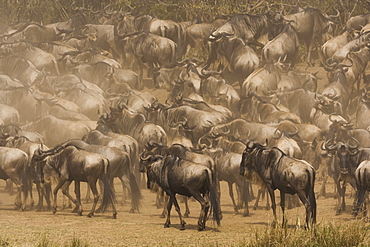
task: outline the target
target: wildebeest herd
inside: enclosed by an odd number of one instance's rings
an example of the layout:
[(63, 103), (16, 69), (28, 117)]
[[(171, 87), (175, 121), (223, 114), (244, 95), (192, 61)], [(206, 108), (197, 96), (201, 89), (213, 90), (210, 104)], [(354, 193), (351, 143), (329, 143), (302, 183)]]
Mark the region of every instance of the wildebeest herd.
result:
[[(296, 194), (306, 208), (306, 227), (316, 223), (316, 199), (314, 190), (316, 170), (321, 169), (333, 178), (337, 187), (338, 199), (337, 214), (345, 208), (346, 182), (350, 183), (358, 193), (353, 212), (355, 216), (363, 209), (365, 196), (370, 187), (370, 111), (370, 89), (365, 71), (370, 55), (370, 14), (351, 17), (342, 28), (338, 20), (339, 12), (330, 15), (312, 7), (296, 8), (291, 13), (275, 12), (269, 8), (261, 14), (242, 13), (220, 18), (208, 23), (182, 22), (161, 19), (142, 13), (133, 14), (133, 9), (128, 6), (127, 11), (112, 9), (110, 5), (97, 12), (72, 4), (70, 11), (70, 19), (52, 24), (22, 23), (1, 27), (0, 44), (0, 127), (1, 131), (0, 176), (14, 183), (18, 190), (15, 202), (16, 209), (25, 210), (28, 199), (33, 207), (32, 185), (36, 186), (39, 200), (35, 210), (44, 210), (44, 198), (48, 209), (57, 212), (57, 194), (59, 189), (76, 205), (75, 212), (82, 216), (80, 182), (87, 182), (93, 194), (93, 205), (88, 217), (112, 207), (114, 219), (117, 213), (115, 191), (112, 185), (115, 177), (121, 181), (125, 199), (127, 191), (131, 201), (131, 212), (139, 211), (141, 198), (141, 180), (145, 181), (148, 189), (157, 190), (159, 203), (163, 191), (167, 196), (163, 214), (167, 216), (165, 227), (170, 227), (170, 212), (173, 204), (178, 214), (182, 230), (186, 226), (175, 194), (194, 198), (202, 205), (197, 228), (202, 231), (210, 214), (219, 226), (222, 218), (219, 188), (220, 181), (226, 181), (235, 212), (244, 206), (244, 217), (249, 215), (248, 203), (251, 197), (251, 183), (258, 183), (260, 195), (266, 190), (270, 195), (275, 225), (277, 221), (274, 190), (279, 189), (284, 225), (285, 194)], [(328, 83), (322, 86), (317, 74), (299, 70), (295, 66), (299, 61), (299, 47), (302, 43), (306, 46), (305, 54), (307, 66), (321, 65), (327, 72)], [(149, 77), (153, 87), (168, 90), (168, 99), (163, 102), (144, 90)], [(70, 195), (68, 187), (74, 181), (75, 197)], [(234, 198), (233, 183), (237, 188), (239, 203)]]

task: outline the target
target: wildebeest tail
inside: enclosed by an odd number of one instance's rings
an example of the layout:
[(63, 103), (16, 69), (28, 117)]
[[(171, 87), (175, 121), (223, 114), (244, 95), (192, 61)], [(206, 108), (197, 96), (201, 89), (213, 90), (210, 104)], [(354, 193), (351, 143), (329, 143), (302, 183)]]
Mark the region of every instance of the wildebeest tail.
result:
[(140, 201), (142, 198), (141, 192), (136, 179), (135, 175), (131, 172), (130, 173), (130, 179), (131, 195), (131, 199), (132, 209), (139, 211), (140, 205)]
[(220, 213), (220, 209), (219, 205), (217, 189), (217, 185), (215, 176), (211, 173), (207, 175), (208, 181), (209, 186), (210, 198), (213, 215), (213, 220), (216, 221), (217, 225), (220, 226), (220, 220), (221, 222)]
[(308, 199), (311, 206), (312, 218), (312, 222), (313, 224), (316, 223), (316, 208), (317, 208), (316, 204), (316, 200), (314, 192), (315, 175), (315, 171), (316, 170), (312, 169), (312, 172), (308, 171), (309, 181), (310, 184), (309, 185)]
[(110, 184), (109, 177), (109, 162), (107, 159), (103, 159), (104, 172), (103, 173), (102, 178), (104, 190), (103, 193), (102, 202), (100, 207), (102, 212), (104, 213), (108, 207), (113, 206), (111, 207), (115, 208), (116, 201), (115, 194)]

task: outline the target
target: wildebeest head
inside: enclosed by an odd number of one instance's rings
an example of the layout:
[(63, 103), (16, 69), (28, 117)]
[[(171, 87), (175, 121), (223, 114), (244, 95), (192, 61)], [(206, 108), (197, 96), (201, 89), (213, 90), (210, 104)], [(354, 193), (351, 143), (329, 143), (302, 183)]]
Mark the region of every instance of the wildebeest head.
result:
[(140, 157), (139, 166), (139, 170), (140, 172), (144, 172), (150, 168), (151, 164), (157, 161), (158, 160), (163, 159), (164, 156), (156, 154), (155, 156), (153, 152), (146, 150), (145, 150), (141, 153)]
[(339, 160), (340, 171), (343, 176), (347, 175), (349, 171), (351, 164), (351, 156), (355, 156), (358, 152), (359, 143), (356, 139), (352, 137), (351, 139), (356, 144), (350, 144), (350, 140), (349, 140), (345, 143), (341, 142), (330, 144), (332, 141), (332, 139), (327, 140), (322, 146), (322, 149), (326, 150), (330, 153), (332, 154), (336, 154)]
[(31, 167), (31, 170), (33, 174), (34, 180), (39, 182), (44, 183), (44, 168), (46, 164), (47, 160), (48, 157), (53, 155), (59, 152), (64, 149), (62, 146), (56, 146), (55, 148), (45, 151), (43, 151), (44, 147), (42, 144), (38, 149), (35, 150), (30, 163)]
[(329, 115), (329, 119), (332, 123), (329, 127), (329, 129), (327, 135), (327, 139), (330, 139), (338, 141), (346, 141), (350, 139), (349, 132), (349, 130), (351, 130), (353, 126), (354, 125), (350, 124), (351, 120), (347, 121), (344, 121), (344, 119), (336, 119), (334, 118), (335, 114), (331, 114)]
[[(260, 164), (257, 164), (258, 160), (256, 160), (256, 155), (260, 152), (266, 149), (266, 145), (263, 145), (259, 143), (251, 141), (246, 142), (246, 148), (243, 153), (242, 156), (242, 160), (240, 165), (240, 169), (239, 171), (240, 175), (245, 176), (246, 178), (251, 180), (253, 178), (253, 174), (255, 171), (255, 166), (257, 165), (258, 166)], [(266, 142), (267, 144), (267, 139)]]

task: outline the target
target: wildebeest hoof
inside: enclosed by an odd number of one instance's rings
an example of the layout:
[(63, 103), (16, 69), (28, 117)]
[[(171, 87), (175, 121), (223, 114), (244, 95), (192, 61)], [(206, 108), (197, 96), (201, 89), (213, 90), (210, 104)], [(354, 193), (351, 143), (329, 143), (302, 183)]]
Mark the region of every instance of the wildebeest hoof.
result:
[(185, 218), (188, 218), (189, 216), (188, 212), (187, 214), (186, 212), (184, 215)]
[(78, 211), (78, 207), (75, 207), (72, 211), (72, 213), (77, 213)]
[(113, 213), (113, 219), (117, 219), (117, 213)]
[(180, 228), (180, 230), (185, 230), (185, 225), (182, 225)]
[[(87, 217), (91, 217), (90, 218), (94, 215), (91, 211), (87, 216)], [(82, 216), (82, 211), (81, 214)]]
[(164, 224), (164, 228), (169, 228), (170, 226), (170, 224)]
[(249, 216), (249, 212), (244, 212), (243, 215), (243, 217), (248, 217)]

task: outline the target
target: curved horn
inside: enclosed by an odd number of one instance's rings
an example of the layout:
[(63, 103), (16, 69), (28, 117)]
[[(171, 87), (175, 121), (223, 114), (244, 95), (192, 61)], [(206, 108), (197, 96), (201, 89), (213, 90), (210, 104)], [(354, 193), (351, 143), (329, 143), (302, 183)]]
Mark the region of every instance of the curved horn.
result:
[(340, 16), (340, 13), (338, 9), (337, 8), (333, 8), (336, 10), (337, 14), (335, 15), (328, 15), (329, 20), (330, 19), (337, 18)]
[[(358, 140), (352, 136), (350, 137), (352, 138), (348, 140), (347, 143), (349, 149), (358, 149), (358, 148), (360, 144)], [(354, 145), (350, 145), (349, 142), (351, 140), (352, 140), (356, 143)]]
[(336, 149), (337, 149), (340, 144), (340, 143), (329, 145), (329, 144), (332, 140), (333, 139), (329, 139), (325, 142), (323, 142), (321, 146), (322, 150), (325, 150), (332, 151)]
[(329, 120), (333, 123), (338, 121), (334, 119), (331, 117), (334, 115), (338, 115), (334, 113), (331, 113), (329, 116)]
[(339, 66), (344, 67), (352, 67), (353, 65), (353, 59), (350, 57), (349, 56), (350, 53), (347, 53), (346, 57), (349, 61), (350, 59), (351, 64), (349, 65), (342, 63), (338, 64)]
[[(201, 149), (207, 148), (210, 149), (212, 148), (212, 141), (210, 141), (207, 137), (203, 136), (200, 138), (199, 137), (198, 143), (198, 147)], [(201, 143), (202, 140), (206, 140), (209, 144), (209, 145)]]
[(293, 132), (288, 132), (289, 136), (293, 136), (297, 134), (298, 134), (299, 130), (295, 125), (290, 125), (296, 130)]
[(74, 4), (75, 6), (75, 2), (74, 0), (70, 6), (70, 7), (72, 11), (76, 11), (80, 8), (78, 7), (73, 8)]
[(142, 152), (142, 154), (140, 156), (140, 160), (145, 161), (147, 161), (153, 157), (153, 155), (149, 155), (145, 157), (143, 156), (144, 152)]

